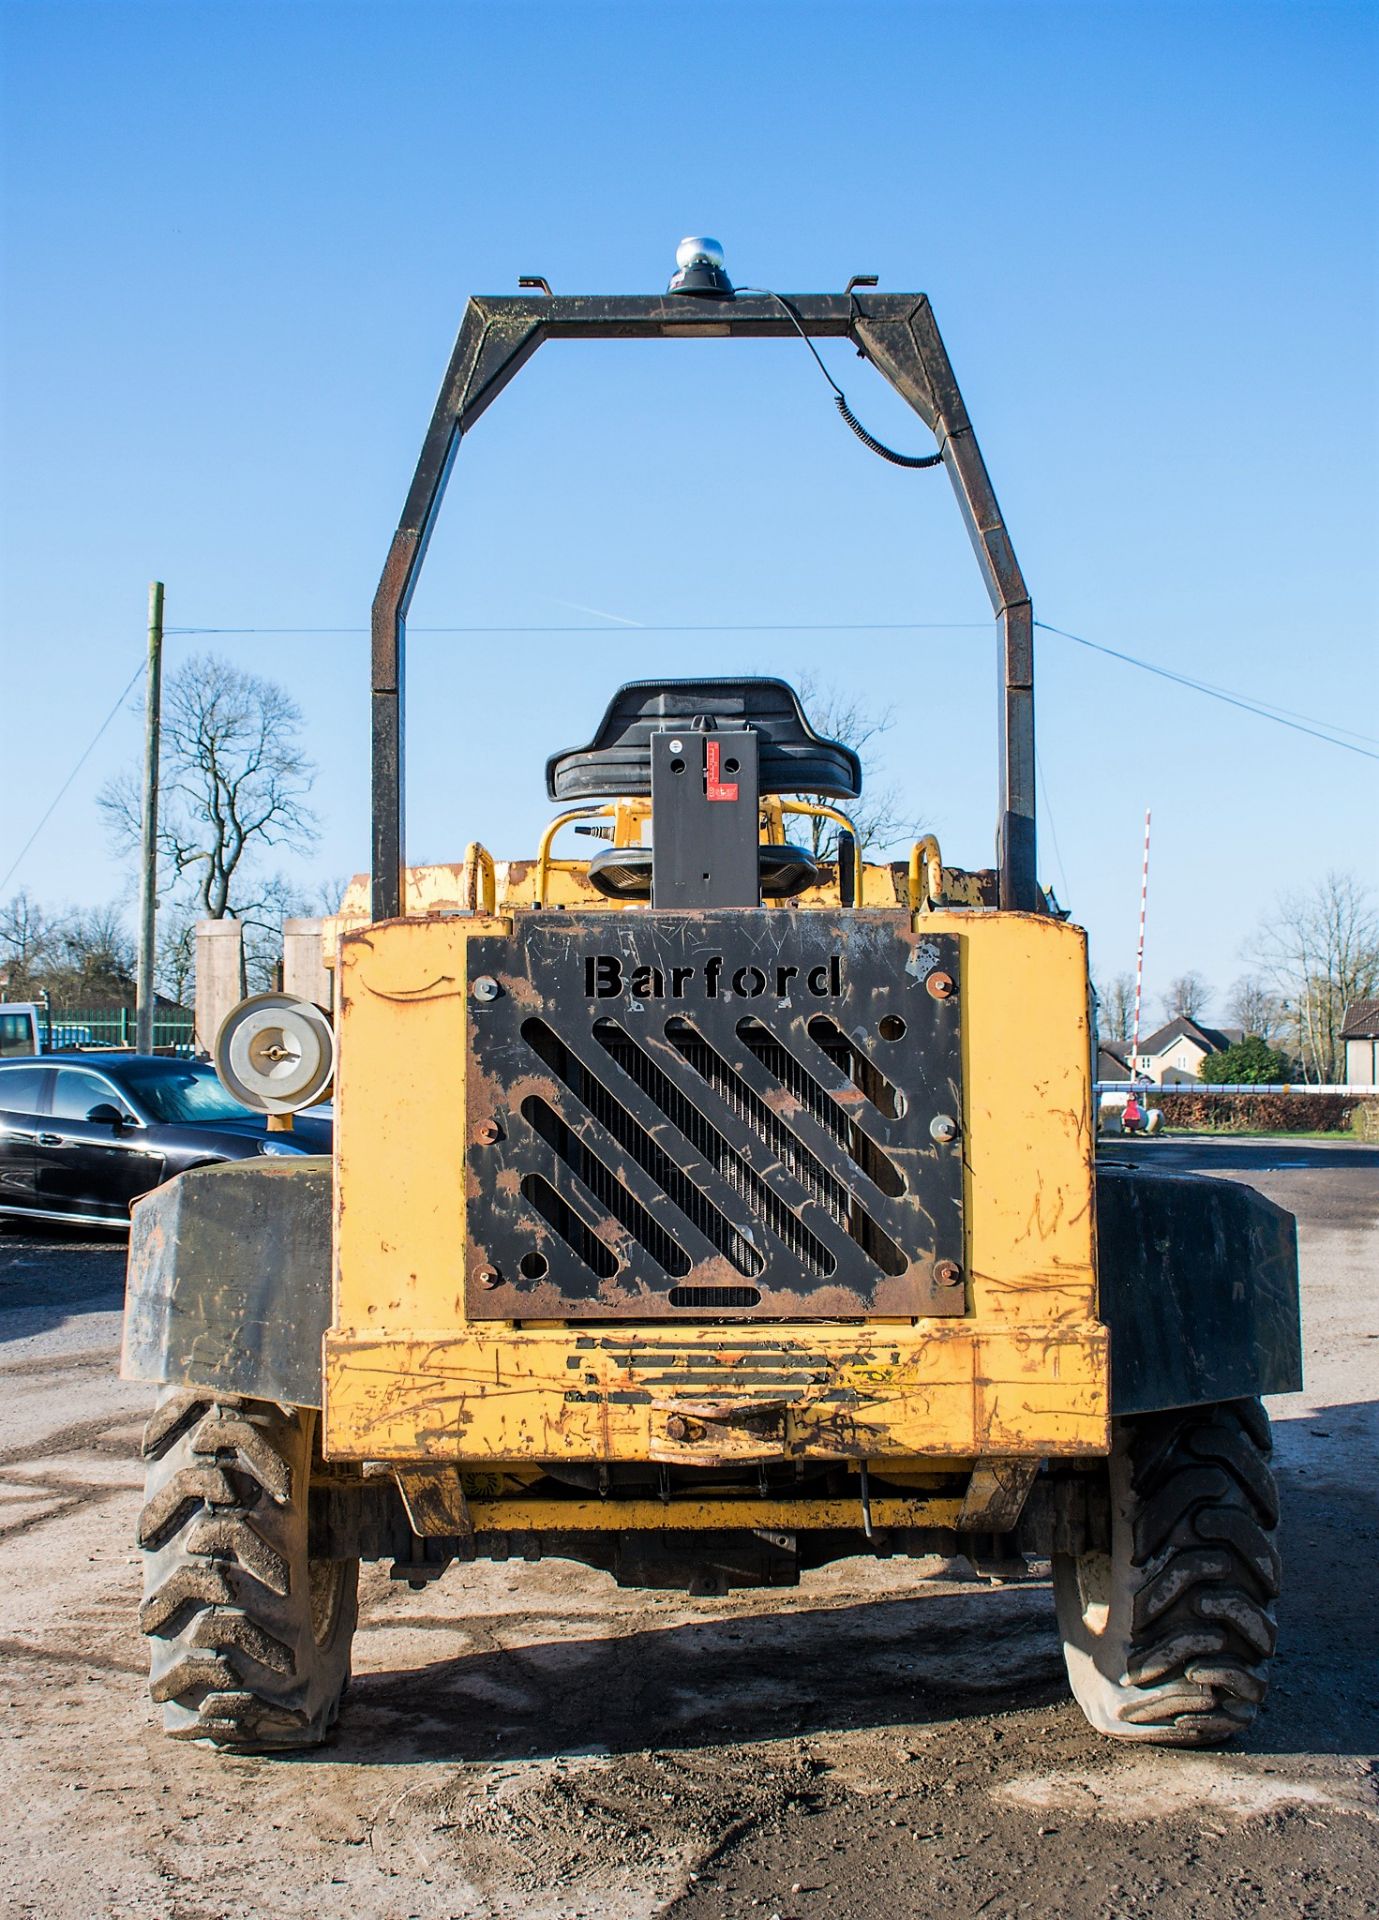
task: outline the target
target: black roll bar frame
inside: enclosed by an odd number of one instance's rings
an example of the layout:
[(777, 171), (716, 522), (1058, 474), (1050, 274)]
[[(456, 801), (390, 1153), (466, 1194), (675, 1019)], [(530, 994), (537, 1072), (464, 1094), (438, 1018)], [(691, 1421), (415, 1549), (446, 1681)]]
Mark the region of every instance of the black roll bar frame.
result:
[[(682, 295), (554, 296), (474, 296), (468, 303), (373, 603), (371, 627), (372, 741), (372, 917), (376, 921), (402, 916), (405, 899), (404, 677), (406, 616), (460, 441), (546, 339), (773, 338), (793, 335), (797, 327), (773, 297), (745, 294), (726, 299)], [(934, 433), (996, 614), (1002, 683), (997, 844), (1000, 907), (1037, 912), (1033, 634), (1032, 604), (928, 299), (923, 295), (850, 293), (785, 295), (809, 338), (849, 338)]]

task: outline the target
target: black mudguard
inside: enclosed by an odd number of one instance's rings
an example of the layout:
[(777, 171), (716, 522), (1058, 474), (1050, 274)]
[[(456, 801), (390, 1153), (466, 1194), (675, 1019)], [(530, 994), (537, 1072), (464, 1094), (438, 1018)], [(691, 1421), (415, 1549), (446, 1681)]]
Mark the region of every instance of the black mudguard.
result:
[[(331, 1317), (331, 1165), (325, 1157), (221, 1164), (188, 1172), (147, 1196), (134, 1210), (129, 1256), (122, 1372), (126, 1378), (178, 1385), (197, 1385), (284, 1404), (320, 1407), (322, 1337)], [(1107, 1165), (1097, 1172), (1100, 1312), (1111, 1333), (1111, 1408), (1116, 1416), (1299, 1389), (1303, 1379), (1294, 1217), (1246, 1186), (1206, 1177)]]
[(1111, 1411), (1116, 1416), (1299, 1390), (1303, 1382), (1295, 1218), (1247, 1186), (1225, 1179), (1108, 1165), (1097, 1169), (1098, 1257), (1101, 1317), (1110, 1329)]
[(331, 1306), (331, 1163), (328, 1157), (303, 1156), (232, 1162), (190, 1170), (154, 1191), (134, 1207), (128, 1259), (122, 1374), (125, 1378), (177, 1385), (196, 1385), (287, 1405), (320, 1407), (322, 1399), (322, 1342)]

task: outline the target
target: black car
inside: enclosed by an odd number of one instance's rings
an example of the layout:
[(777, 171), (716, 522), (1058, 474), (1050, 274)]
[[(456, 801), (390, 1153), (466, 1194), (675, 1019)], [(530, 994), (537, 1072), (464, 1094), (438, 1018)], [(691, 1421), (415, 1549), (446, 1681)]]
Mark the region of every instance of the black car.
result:
[(0, 1061), (0, 1216), (128, 1226), (130, 1205), (153, 1187), (192, 1166), (250, 1157), (330, 1153), (332, 1134), (330, 1118), (299, 1114), (290, 1133), (267, 1130), (266, 1116), (241, 1106), (224, 1090), (210, 1064), (149, 1055), (102, 1053), (54, 1055)]

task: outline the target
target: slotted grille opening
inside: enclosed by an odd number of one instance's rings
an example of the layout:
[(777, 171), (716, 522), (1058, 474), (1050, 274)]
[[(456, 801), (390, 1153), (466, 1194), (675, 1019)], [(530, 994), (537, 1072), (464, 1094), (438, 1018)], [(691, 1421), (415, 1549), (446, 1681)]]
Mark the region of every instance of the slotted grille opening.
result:
[[(628, 1155), (650, 1177), (691, 1225), (744, 1276), (752, 1278), (763, 1270), (763, 1257), (602, 1083), (591, 1074), (545, 1022), (533, 1016), (522, 1024), (522, 1035), (533, 1050)], [(688, 1272), (688, 1265), (667, 1271)]]
[(523, 1195), (547, 1223), (566, 1243), (575, 1254), (600, 1279), (610, 1279), (617, 1271), (618, 1264), (612, 1253), (541, 1174), (525, 1175), (520, 1186)]
[(849, 1202), (847, 1191), (704, 1037), (684, 1018), (668, 1020), (665, 1032), (690, 1065), (765, 1142), (773, 1156), (839, 1221), (845, 1221)]
[(899, 1119), (905, 1112), (905, 1097), (880, 1070), (875, 1063), (833, 1019), (817, 1014), (806, 1023), (809, 1035), (827, 1056), (847, 1072), (849, 1077), (881, 1115), (890, 1119)]
[[(468, 967), (504, 984), (467, 1011), (464, 1158), (473, 1259), (465, 1294), (476, 1322), (511, 1314), (510, 1283), (538, 1302), (521, 1310), (594, 1324), (668, 1316), (668, 1324), (716, 1323), (968, 1312), (964, 1291), (943, 1285), (945, 1263), (963, 1266), (964, 1158), (934, 1147), (933, 1109), (962, 1113), (961, 1007), (913, 989), (904, 916), (784, 915), (762, 908), (609, 916), (605, 911), (518, 915), (510, 935), (477, 935)], [(959, 979), (957, 937), (932, 935), (944, 970)]]
[[(841, 1148), (881, 1193), (894, 1198), (904, 1192), (903, 1175), (880, 1147), (874, 1143), (775, 1034), (759, 1020), (747, 1018), (737, 1024), (738, 1035), (763, 1066), (823, 1125)], [(809, 1023), (810, 1035), (855, 1084), (859, 1084), (851, 1057), (863, 1058), (834, 1022), (818, 1017)], [(861, 1089), (885, 1117), (896, 1118), (865, 1086)], [(903, 1098), (881, 1075), (875, 1077), (896, 1103)], [(836, 1037), (837, 1044), (825, 1044), (828, 1036), (817, 1028)]]
[[(683, 1017), (668, 1020), (665, 1032), (687, 1061), (749, 1127), (760, 1136), (768, 1149), (816, 1201), (820, 1203), (876, 1265), (887, 1274), (904, 1273), (908, 1264), (897, 1246), (851, 1193), (744, 1080), (738, 1071)], [(824, 1123), (858, 1165), (863, 1163), (851, 1141), (859, 1136), (818, 1083), (800, 1069), (801, 1088), (789, 1090)], [(777, 1052), (787, 1061), (794, 1058), (760, 1022), (743, 1020), (737, 1028), (751, 1027), (769, 1036)], [(786, 1214), (797, 1232), (805, 1231), (793, 1214)], [(769, 1068), (786, 1085), (780, 1071)], [(897, 1182), (898, 1173), (885, 1162)], [(831, 1115), (843, 1128), (829, 1123)]]
[(648, 1255), (671, 1277), (689, 1273), (691, 1262), (683, 1250), (631, 1193), (543, 1099), (530, 1095), (520, 1107), (524, 1118), (589, 1190), (597, 1202), (636, 1238)]
[[(832, 1254), (771, 1189), (682, 1090), (615, 1020), (604, 1018), (594, 1022), (594, 1037), (694, 1148), (765, 1223), (769, 1230), (817, 1277), (827, 1277), (836, 1269)], [(667, 1022), (667, 1032), (687, 1022)], [(760, 1272), (760, 1255), (757, 1267), (747, 1271)]]
[(678, 1286), (671, 1289), (667, 1297), (671, 1307), (703, 1310), (752, 1308), (759, 1305), (762, 1297), (759, 1289), (752, 1287)]

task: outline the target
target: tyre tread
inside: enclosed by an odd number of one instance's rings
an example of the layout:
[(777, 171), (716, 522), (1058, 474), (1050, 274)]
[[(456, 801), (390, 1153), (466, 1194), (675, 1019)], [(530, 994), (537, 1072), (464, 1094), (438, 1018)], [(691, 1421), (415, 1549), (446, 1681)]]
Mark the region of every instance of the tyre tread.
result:
[(151, 1645), (150, 1697), (162, 1706), (168, 1733), (239, 1751), (299, 1747), (320, 1743), (334, 1722), (345, 1680), (355, 1606), (351, 1572), (324, 1649), (317, 1647), (310, 1628), (306, 1501), (311, 1457), (300, 1422), (313, 1416), (268, 1404), (177, 1392), (163, 1399), (147, 1426), (142, 1450), (149, 1465), (147, 1498), (137, 1527), (146, 1558), (146, 1584), (139, 1622)]
[[(1137, 1686), (1164, 1687), (1181, 1680), (1203, 1696), (1201, 1706), (1186, 1714), (1170, 1694), (1164, 1694), (1162, 1725), (1180, 1738), (1201, 1743), (1215, 1742), (1251, 1720), (1267, 1688), (1267, 1662), (1277, 1640), (1273, 1606), (1279, 1590), (1279, 1561), (1269, 1535), (1279, 1516), (1272, 1471), (1267, 1417), (1257, 1401), (1219, 1405), (1204, 1421), (1200, 1408), (1137, 1422), (1131, 1438), (1133, 1487), (1142, 1500), (1134, 1522), (1134, 1557), (1139, 1577), (1133, 1600), (1134, 1635), (1125, 1677)], [(1139, 1726), (1155, 1723), (1153, 1710), (1135, 1715)]]
[[(1142, 1416), (1120, 1425), (1111, 1467), (1122, 1519), (1112, 1560), (1117, 1625), (1112, 1636), (1079, 1623), (1076, 1604), (1065, 1630), (1074, 1685), (1092, 1723), (1111, 1735), (1187, 1746), (1220, 1744), (1248, 1726), (1268, 1690), (1268, 1663), (1276, 1642), (1274, 1603), (1279, 1592), (1280, 1562), (1272, 1537), (1279, 1516), (1267, 1415), (1259, 1402), (1248, 1399)], [(1071, 1596), (1081, 1575), (1072, 1575), (1062, 1589)]]

